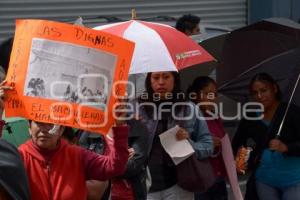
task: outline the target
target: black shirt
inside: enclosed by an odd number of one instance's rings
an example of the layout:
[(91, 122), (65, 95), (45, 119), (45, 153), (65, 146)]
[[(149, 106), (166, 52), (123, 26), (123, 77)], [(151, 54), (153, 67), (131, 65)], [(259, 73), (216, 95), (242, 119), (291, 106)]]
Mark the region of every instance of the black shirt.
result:
[(153, 139), (152, 149), (150, 153), (149, 161), (148, 165), (150, 170), (152, 180), (152, 184), (150, 190), (150, 192), (154, 192), (164, 190), (171, 187), (176, 184), (177, 180), (176, 175), (176, 168), (173, 162), (170, 157), (163, 148), (159, 138), (159, 135), (168, 129), (167, 127), (168, 121), (167, 119), (162, 119), (158, 121), (158, 123), (157, 128), (155, 134), (154, 141)]

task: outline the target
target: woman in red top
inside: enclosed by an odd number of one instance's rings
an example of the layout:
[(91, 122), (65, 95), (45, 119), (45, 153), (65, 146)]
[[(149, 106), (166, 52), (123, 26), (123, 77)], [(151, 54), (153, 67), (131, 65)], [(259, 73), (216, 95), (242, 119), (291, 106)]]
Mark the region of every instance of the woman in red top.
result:
[[(128, 127), (124, 121), (117, 120), (116, 125), (113, 129), (113, 133), (114, 143), (108, 155), (99, 155), (95, 153), (77, 146), (69, 144), (63, 139), (61, 139), (64, 127), (59, 125), (30, 121), (29, 131), (31, 136), (30, 140), (20, 146), (19, 149), (25, 168), (28, 177), (31, 195), (31, 200), (40, 200), (65, 199), (80, 200), (87, 199), (87, 193), (86, 180), (106, 180), (124, 173), (128, 158)], [(11, 89), (2, 83), (0, 86), (0, 108), (3, 108), (3, 98), (6, 89)], [(117, 115), (125, 116), (125, 113), (116, 113)]]
[(87, 198), (86, 180), (99, 180), (103, 181), (115, 176), (122, 174), (125, 170), (128, 156), (127, 143), (128, 127), (119, 125), (113, 128), (114, 142), (114, 147), (107, 156), (99, 155), (95, 153), (77, 146), (68, 144), (65, 140), (60, 139), (64, 127), (51, 124), (42, 123), (30, 121), (30, 132), (32, 139), (21, 145), (19, 149), (28, 176), (32, 199), (76, 199), (81, 200)]
[(214, 155), (211, 155), (210, 162), (214, 170), (215, 174), (217, 178), (215, 183), (207, 192), (203, 193), (199, 193), (195, 195), (195, 200), (214, 200), (216, 199), (221, 200), (225, 200), (228, 198), (225, 179), (227, 175), (224, 163), (221, 152), (221, 138), (223, 138), (225, 134), (224, 128), (221, 119), (217, 116), (213, 115), (215, 114), (214, 106), (217, 101), (217, 87), (215, 81), (209, 77), (205, 76), (201, 76), (194, 80), (192, 86), (190, 86), (187, 92), (190, 99), (192, 101), (196, 104), (200, 105), (200, 108), (206, 118), (206, 122), (208, 126), (210, 132), (212, 136), (214, 147)]

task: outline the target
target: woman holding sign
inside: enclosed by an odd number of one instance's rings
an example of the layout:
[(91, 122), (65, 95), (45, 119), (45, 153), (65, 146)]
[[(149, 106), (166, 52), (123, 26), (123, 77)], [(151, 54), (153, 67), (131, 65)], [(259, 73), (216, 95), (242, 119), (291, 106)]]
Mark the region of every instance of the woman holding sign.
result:
[[(181, 188), (177, 184), (176, 167), (169, 155), (165, 151), (160, 141), (159, 136), (162, 133), (172, 128), (176, 125), (180, 125), (180, 129), (176, 134), (177, 140), (181, 140), (188, 139), (196, 152), (198, 158), (201, 159), (206, 158), (212, 154), (212, 140), (205, 121), (199, 121), (198, 126), (195, 125), (196, 119), (193, 112), (195, 108), (194, 104), (185, 101), (184, 94), (180, 92), (180, 80), (177, 72), (155, 72), (151, 73), (148, 73), (145, 85), (147, 90), (138, 99), (136, 111), (142, 122), (146, 125), (149, 132), (148, 164), (152, 180), (152, 185), (146, 199), (164, 200), (168, 199), (173, 200), (190, 200), (194, 199), (194, 194)], [(197, 142), (192, 141), (190, 138), (199, 138)], [(183, 117), (192, 116), (188, 120)]]
[[(117, 120), (116, 125), (113, 129), (114, 144), (109, 154), (105, 156), (99, 155), (93, 152), (84, 149), (77, 146), (68, 144), (65, 140), (61, 139), (64, 127), (54, 124), (42, 123), (34, 121), (30, 121), (29, 128), (31, 139), (19, 147), (19, 151), (23, 160), (29, 181), (32, 200), (49, 199), (76, 199), (81, 200), (87, 198), (87, 193), (86, 180), (107, 180), (114, 176), (123, 174), (126, 168), (126, 164), (128, 159), (127, 140), (128, 132), (128, 128), (125, 122)], [(11, 88), (6, 86), (0, 85), (0, 93), (1, 99), (4, 97), (4, 91)], [(4, 107), (2, 99), (0, 102), (0, 107)], [(122, 116), (126, 113), (118, 113), (118, 116)]]
[[(102, 156), (74, 145), (71, 145), (61, 138), (63, 132), (65, 127), (53, 124), (41, 123), (34, 121), (30, 121), (29, 127), (29, 131), (32, 139), (23, 144), (19, 147), (19, 151), (23, 160), (29, 183), (31, 195), (31, 199), (35, 200), (46, 199), (76, 199), (80, 200), (87, 199), (87, 193), (86, 180), (94, 179), (97, 180), (106, 180), (110, 178), (124, 173), (128, 157), (127, 143), (128, 129), (124, 121), (117, 120), (116, 125), (113, 129), (114, 144), (111, 149), (110, 153), (106, 156)], [(6, 90), (13, 89), (3, 83), (0, 84), (0, 117), (2, 116), (3, 106), (3, 102)], [(10, 52), (10, 48), (3, 54), (5, 58), (9, 58)], [(8, 61), (2, 66), (7, 70)], [(115, 113), (121, 117), (126, 113)], [(17, 191), (20, 187), (15, 187), (15, 196)], [(26, 186), (24, 184), (23, 190)], [(16, 172), (18, 175), (20, 172)]]
[(113, 128), (114, 146), (109, 155), (103, 156), (70, 144), (65, 141), (60, 139), (63, 131), (64, 127), (53, 124), (42, 123), (30, 121), (30, 132), (32, 139), (19, 147), (20, 153), (23, 159), (29, 180), (31, 191), (32, 199), (76, 199), (81, 200), (87, 198), (86, 180), (92, 179), (95, 180), (106, 180), (114, 176), (122, 174), (125, 170), (128, 156), (127, 143), (128, 127), (122, 122), (117, 122), (117, 125)]

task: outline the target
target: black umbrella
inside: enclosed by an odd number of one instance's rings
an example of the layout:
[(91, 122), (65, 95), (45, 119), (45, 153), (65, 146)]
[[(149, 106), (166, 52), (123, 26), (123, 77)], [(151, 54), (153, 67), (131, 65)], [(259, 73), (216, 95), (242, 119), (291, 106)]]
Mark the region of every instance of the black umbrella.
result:
[(231, 75), (231, 78), (219, 86), (219, 92), (239, 102), (244, 102), (248, 101), (249, 93), (249, 84), (251, 79), (255, 74), (263, 72), (270, 74), (278, 83), (280, 87), (281, 91), (285, 91), (289, 86), (291, 90), (291, 84), (290, 80), (298, 74), (300, 59), (300, 49), (296, 48), (273, 56), (261, 62), (246, 69), (238, 74), (233, 70), (227, 72), (228, 75)]
[(198, 64), (182, 70), (180, 72), (181, 86), (183, 91), (186, 91), (189, 86), (190, 86), (194, 79), (200, 76), (212, 76), (215, 74), (214, 71), (220, 64), (220, 61), (222, 52), (223, 44), (225, 40), (225, 38), (228, 33), (224, 33), (224, 34), (211, 37), (207, 39), (202, 40), (199, 44), (200, 45), (214, 57), (215, 59), (214, 61)]
[(220, 62), (221, 60), (221, 55), (222, 57), (224, 43), (226, 38), (229, 33), (229, 32), (227, 33), (213, 37), (206, 39), (198, 43), (215, 58), (217, 62)]
[(224, 42), (223, 47), (222, 55), (220, 59), (220, 64), (217, 69), (217, 82), (220, 87), (227, 82), (253, 66), (258, 64), (271, 57), (295, 48), (300, 47), (300, 25), (288, 19), (276, 18), (271, 18), (242, 28), (234, 31), (227, 35)]
[(270, 57), (294, 48), (300, 45), (300, 25), (288, 19), (280, 18), (270, 18), (233, 31), (232, 32), (207, 39), (200, 42), (201, 46), (207, 50), (217, 60), (211, 62), (192, 67), (187, 70), (181, 71), (182, 89), (186, 89), (191, 83), (193, 79), (201, 75), (208, 75), (215, 69), (217, 69), (216, 74), (217, 82), (219, 86), (223, 85), (226, 82), (239, 74), (248, 68)]
[(293, 104), (300, 107), (300, 88), (299, 84), (300, 74), (300, 48), (296, 48), (276, 55), (269, 58), (255, 65), (250, 67), (244, 71), (240, 73), (235, 77), (232, 76), (232, 78), (226, 82), (219, 88), (219, 92), (239, 102), (244, 102), (248, 101), (249, 93), (249, 84), (253, 76), (258, 73), (264, 72), (269, 74), (275, 79), (283, 93), (283, 101), (287, 103), (287, 107), (285, 111), (279, 127), (278, 135), (280, 135), (282, 125), (285, 119), (286, 114), (291, 104)]

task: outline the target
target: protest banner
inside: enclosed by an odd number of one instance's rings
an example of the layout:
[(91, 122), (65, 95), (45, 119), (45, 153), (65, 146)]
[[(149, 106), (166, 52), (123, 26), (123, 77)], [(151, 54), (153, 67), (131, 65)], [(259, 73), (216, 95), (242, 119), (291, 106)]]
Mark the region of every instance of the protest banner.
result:
[(129, 69), (134, 48), (134, 43), (116, 36), (103, 32), (75, 25), (43, 20), (17, 20), (13, 47), (8, 71), (6, 79), (8, 85), (13, 86), (13, 90), (8, 92), (5, 102), (5, 111), (6, 117), (18, 116), (41, 122), (58, 124), (105, 134), (110, 129), (114, 122), (112, 110), (117, 98), (125, 95), (126, 89), (125, 81), (127, 81)]

